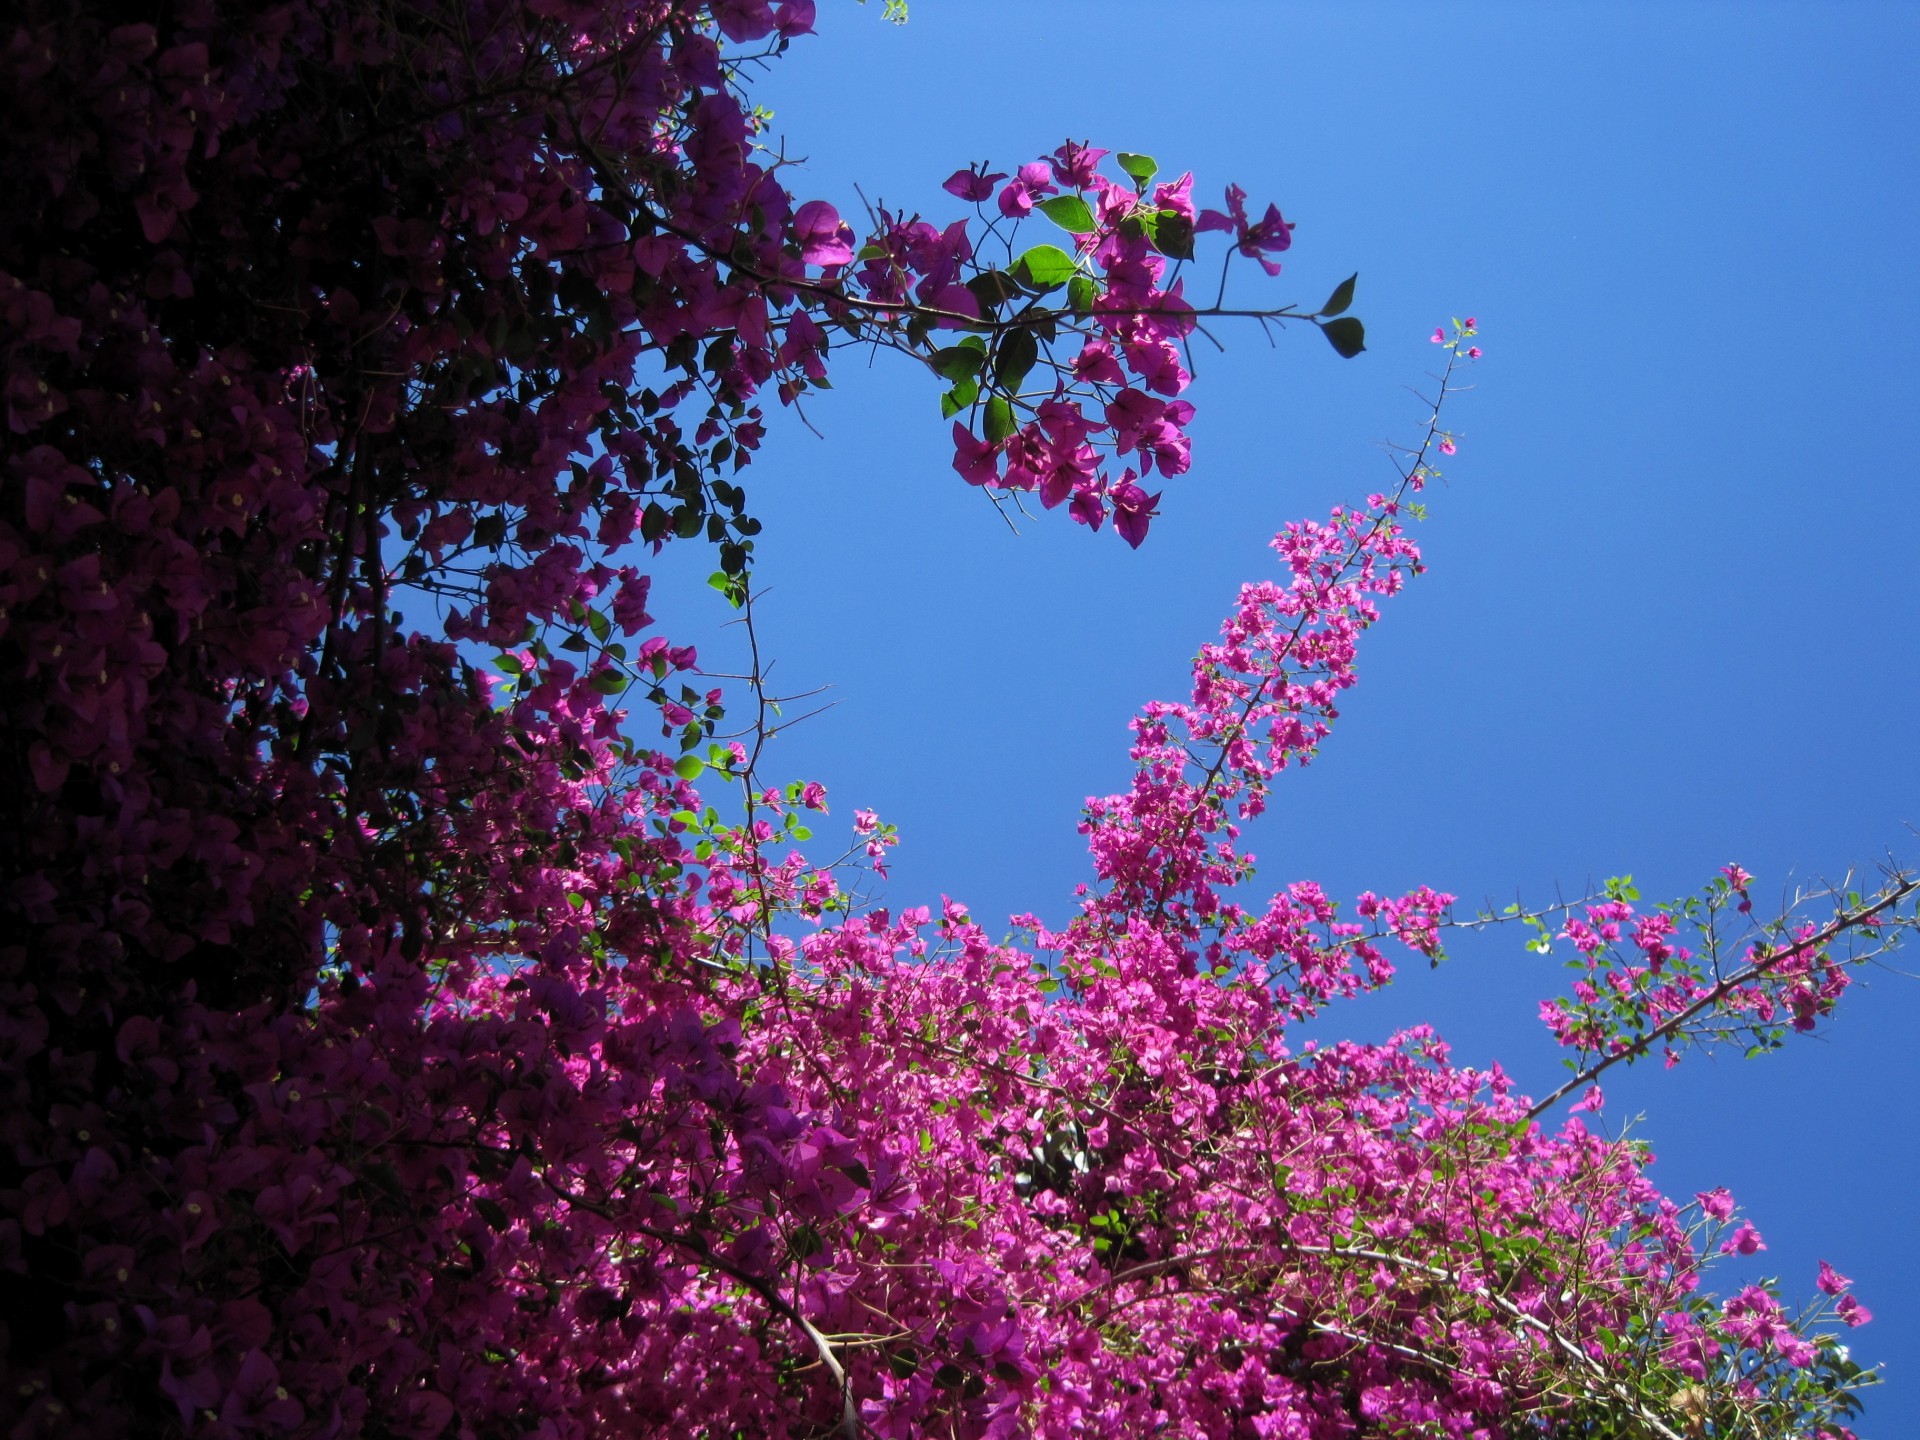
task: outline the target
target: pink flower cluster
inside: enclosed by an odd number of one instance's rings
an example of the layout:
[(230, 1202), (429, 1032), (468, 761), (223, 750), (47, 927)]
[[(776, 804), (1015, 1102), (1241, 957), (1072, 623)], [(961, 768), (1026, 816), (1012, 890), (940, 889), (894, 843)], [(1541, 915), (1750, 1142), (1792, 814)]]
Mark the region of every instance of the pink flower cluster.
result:
[(1427, 891), (1396, 901), (1361, 900), (1360, 922), (1334, 920), (1332, 908), (1314, 887), (1297, 887), (1256, 916), (1221, 893), (1248, 878), (1254, 858), (1237, 849), (1241, 823), (1263, 812), (1273, 779), (1288, 766), (1309, 762), (1337, 716), (1338, 696), (1355, 682), (1356, 639), (1377, 617), (1376, 598), (1393, 594), (1419, 566), (1419, 552), (1400, 527), (1406, 493), (1425, 483), (1418, 465), (1395, 496), (1375, 495), (1365, 509), (1337, 509), (1326, 524), (1291, 523), (1272, 542), (1285, 563), (1286, 579), (1245, 584), (1219, 639), (1196, 657), (1191, 701), (1151, 704), (1134, 724), (1135, 779), (1129, 793), (1089, 801), (1083, 825), (1103, 888), (1084, 902), (1088, 926), (1124, 929), (1142, 914), (1185, 943), (1187, 964), (1220, 974), (1251, 967), (1276, 985), (1282, 972), (1301, 1015), (1331, 996), (1386, 982), (1393, 970), (1369, 936), (1391, 932), (1428, 955), (1438, 952), (1437, 924), (1451, 898)]
[[(1764, 1049), (1779, 1046), (1787, 1030), (1810, 1031), (1833, 1007), (1850, 984), (1850, 968), (1833, 943), (1851, 929), (1873, 929), (1877, 917), (1849, 918), (1845, 912), (1827, 925), (1806, 919), (1760, 931), (1748, 923), (1749, 938), (1731, 945), (1724, 933), (1724, 911), (1751, 917), (1750, 874), (1729, 865), (1701, 896), (1643, 913), (1635, 909), (1629, 882), (1610, 882), (1609, 897), (1568, 915), (1559, 936), (1571, 942), (1584, 964), (1585, 976), (1573, 982), (1570, 996), (1542, 1003), (1541, 1017), (1560, 1044), (1592, 1056), (1631, 1061), (1658, 1045), (1669, 1067), (1690, 1042), (1739, 1036)], [(1684, 927), (1699, 949), (1678, 943)]]
[[(994, 490), (1034, 493), (1047, 510), (1065, 503), (1073, 520), (1096, 530), (1108, 519), (1131, 546), (1143, 542), (1162, 495), (1145, 489), (1149, 476), (1177, 477), (1190, 466), (1192, 404), (1178, 398), (1191, 382), (1183, 348), (1196, 320), (1178, 271), (1199, 232), (1229, 230), (1240, 253), (1257, 258), (1270, 276), (1280, 267), (1266, 257), (1291, 245), (1291, 231), (1272, 206), (1258, 223), (1248, 224), (1239, 187), (1228, 190), (1229, 213), (1195, 211), (1189, 176), (1151, 186), (1152, 161), (1123, 155), (1131, 180), (1113, 180), (1098, 168), (1110, 152), (1071, 142), (1012, 175), (976, 168), (955, 172), (943, 187), (958, 198), (998, 209), (978, 236), (961, 220), (939, 228), (924, 220), (880, 211), (876, 231), (856, 253), (841, 240), (833, 252), (855, 262), (840, 280), (850, 301), (827, 310), (856, 335), (906, 345), (949, 382), (942, 413), (954, 416), (955, 468), (968, 483)], [(1016, 254), (1011, 229), (1038, 211), (1071, 248), (1045, 242)], [(990, 241), (1002, 243), (1010, 259), (1000, 267), (982, 260), (980, 251)], [(932, 335), (957, 330), (971, 332), (957, 344), (935, 348)]]

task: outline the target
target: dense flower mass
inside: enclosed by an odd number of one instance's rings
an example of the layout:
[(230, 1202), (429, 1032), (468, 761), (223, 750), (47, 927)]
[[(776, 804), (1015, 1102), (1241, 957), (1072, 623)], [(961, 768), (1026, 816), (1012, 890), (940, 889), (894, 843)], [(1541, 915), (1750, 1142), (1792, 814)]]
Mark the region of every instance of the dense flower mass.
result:
[[(1142, 156), (1069, 145), (1011, 172), (960, 169), (944, 185), (972, 219), (873, 214), (864, 240), (827, 201), (796, 202), (739, 85), (743, 65), (813, 31), (812, 0), (317, 0), (27, 5), (0, 42), (0, 388), (0, 798), (0, 1421), (10, 1436), (1194, 1435), (1225, 1436), (1841, 1433), (1859, 1375), (1825, 1323), (1868, 1317), (1830, 1266), (1802, 1316), (1759, 1287), (1717, 1303), (1698, 1287), (1709, 1257), (1760, 1242), (1720, 1193), (1677, 1205), (1646, 1182), (1641, 1151), (1568, 1118), (1550, 1130), (1503, 1073), (1460, 1070), (1424, 1029), (1382, 1046), (1288, 1044), (1292, 1022), (1390, 978), (1392, 946), (1438, 957), (1450, 896), (1361, 897), (1351, 918), (1310, 882), (1255, 901), (1239, 829), (1329, 732), (1362, 632), (1421, 561), (1403, 526), (1451, 433), (1434, 424), (1395, 489), (1278, 535), (1279, 577), (1247, 585), (1180, 702), (1149, 705), (1134, 724), (1132, 783), (1084, 811), (1093, 875), (1067, 925), (998, 943), (956, 903), (892, 913), (850, 899), (844, 868), (883, 867), (895, 832), (860, 810), (847, 857), (806, 859), (824, 791), (765, 784), (693, 651), (652, 632), (647, 549), (705, 539), (727, 596), (744, 605), (756, 526), (737, 478), (762, 440), (761, 394), (796, 403), (848, 344), (894, 347), (940, 376), (960, 476), (1139, 542), (1190, 454), (1184, 263), (1210, 232), (1272, 275), (1293, 227), (1233, 186), (1216, 212)], [(1809, 929), (1756, 930), (1742, 970), (1702, 969), (1678, 938), (1746, 892), (1735, 866), (1700, 911), (1636, 913), (1623, 892), (1559, 920), (1589, 972), (1547, 1018), (1598, 1069), (1686, 1039), (1816, 1021), (1845, 986), (1835, 941), (1912, 924), (1905, 880)], [(1351, 281), (1318, 310), (1273, 309), (1356, 353)], [(1441, 336), (1452, 364), (1478, 357), (1471, 322)]]

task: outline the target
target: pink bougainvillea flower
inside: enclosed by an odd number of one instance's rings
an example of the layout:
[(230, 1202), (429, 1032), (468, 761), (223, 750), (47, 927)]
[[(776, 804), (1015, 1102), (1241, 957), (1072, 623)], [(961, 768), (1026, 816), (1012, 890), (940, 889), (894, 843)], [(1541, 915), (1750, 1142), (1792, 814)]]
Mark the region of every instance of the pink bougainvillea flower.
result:
[(1282, 269), (1281, 264), (1266, 257), (1290, 249), (1294, 226), (1284, 220), (1276, 205), (1269, 204), (1259, 222), (1249, 222), (1245, 208), (1246, 192), (1239, 185), (1229, 185), (1226, 194), (1226, 212), (1209, 209), (1201, 211), (1195, 223), (1195, 232), (1231, 231), (1235, 238), (1235, 247), (1238, 252), (1257, 261), (1268, 275), (1278, 275)]
[(1695, 1198), (1703, 1213), (1713, 1220), (1725, 1221), (1731, 1218), (1734, 1210), (1734, 1198), (1726, 1188), (1717, 1186), (1714, 1190), (1696, 1193)]
[(1068, 190), (1086, 190), (1093, 187), (1098, 178), (1098, 165), (1110, 152), (1081, 142), (1067, 141), (1048, 157), (1054, 181)]
[(991, 197), (996, 184), (1007, 177), (1007, 172), (988, 172), (984, 163), (956, 171), (942, 183), (942, 188), (959, 199), (972, 202), (981, 202)]
[(761, 39), (773, 32), (776, 23), (774, 15), (766, 0), (713, 0), (712, 13), (721, 32), (729, 41), (744, 42)]
[(1104, 486), (1098, 482), (1080, 484), (1074, 491), (1069, 506), (1069, 515), (1077, 523), (1085, 525), (1097, 532), (1106, 518), (1107, 512), (1104, 496)]
[(996, 484), (999, 478), (998, 463), (999, 447), (975, 436), (962, 422), (954, 421), (952, 433), (955, 448), (954, 469), (970, 484), (980, 486)]
[(853, 257), (853, 231), (843, 222), (836, 208), (826, 201), (814, 200), (802, 203), (793, 216), (793, 233), (801, 248), (801, 258), (807, 264), (822, 267), (840, 266), (850, 263)]
[(773, 10), (775, 30), (785, 38), (815, 33), (814, 27), (816, 16), (815, 0), (779, 0)]
[(1751, 1223), (1743, 1221), (1732, 1234), (1721, 1243), (1719, 1249), (1722, 1254), (1737, 1254), (1749, 1256), (1767, 1248), (1760, 1234)]
[(1019, 219), (1031, 212), (1036, 198), (1055, 193), (1058, 187), (1054, 183), (1051, 169), (1045, 162), (1031, 162), (1020, 167), (1014, 178), (1001, 191), (998, 198), (998, 207), (1003, 215), (1010, 219)]
[(1087, 382), (1123, 385), (1126, 378), (1111, 344), (1104, 340), (1095, 339), (1086, 341), (1072, 362), (1072, 368), (1076, 377)]
[(1109, 493), (1116, 530), (1131, 547), (1138, 548), (1146, 537), (1151, 520), (1158, 513), (1156, 507), (1161, 498), (1160, 494), (1149, 494), (1134, 481), (1133, 472), (1128, 471), (1121, 482), (1112, 487)]
[(1841, 1297), (1835, 1307), (1835, 1313), (1847, 1326), (1856, 1327), (1869, 1323), (1873, 1317), (1872, 1312), (1850, 1293)]

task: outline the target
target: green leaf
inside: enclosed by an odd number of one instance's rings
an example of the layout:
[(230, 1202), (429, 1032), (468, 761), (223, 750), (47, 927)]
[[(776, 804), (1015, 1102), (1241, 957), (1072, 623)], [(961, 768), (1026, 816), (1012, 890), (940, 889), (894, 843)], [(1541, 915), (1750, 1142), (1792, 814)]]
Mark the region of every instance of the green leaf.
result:
[(506, 1230), (511, 1222), (506, 1210), (496, 1202), (488, 1198), (476, 1196), (472, 1201), (474, 1208), (489, 1227), (497, 1232)]
[(713, 573), (708, 580), (709, 587), (715, 590), (728, 600), (735, 608), (739, 608), (742, 602), (744, 588), (739, 574), (730, 574), (723, 569)]
[(674, 764), (674, 772), (680, 779), (690, 781), (696, 779), (704, 770), (705, 764), (698, 756), (684, 755)]
[(1161, 253), (1175, 259), (1187, 259), (1193, 257), (1193, 222), (1174, 211), (1161, 210), (1146, 218), (1146, 230), (1149, 241)]
[(996, 383), (1010, 393), (1017, 393), (1020, 384), (1037, 361), (1038, 355), (1037, 343), (1031, 330), (1022, 327), (1009, 332), (1002, 338), (994, 369)]
[(1098, 294), (1098, 287), (1091, 277), (1084, 275), (1076, 275), (1068, 282), (1068, 299), (1070, 307), (1077, 315), (1086, 315), (1091, 313)]
[(1150, 156), (1128, 152), (1117, 152), (1114, 158), (1121, 169), (1135, 180), (1137, 186), (1142, 190), (1158, 171), (1157, 162)]
[(931, 358), (931, 364), (936, 372), (956, 385), (979, 375), (985, 358), (983, 346), (976, 345), (956, 345), (936, 351)]
[(943, 418), (950, 418), (972, 405), (978, 397), (980, 387), (974, 380), (968, 379), (957, 385), (941, 397), (941, 413)]
[(596, 692), (602, 695), (613, 695), (626, 689), (629, 683), (629, 677), (617, 669), (606, 669), (595, 674), (592, 683)]
[(1078, 271), (1073, 258), (1058, 247), (1044, 244), (1032, 248), (1019, 257), (1014, 266), (1014, 273), (1023, 283), (1041, 291), (1053, 289), (1065, 283)]
[(1358, 318), (1347, 317), (1328, 321), (1320, 327), (1331, 345), (1343, 358), (1352, 358), (1364, 350), (1364, 327)]
[(1318, 313), (1322, 317), (1331, 317), (1340, 315), (1352, 304), (1357, 279), (1357, 272), (1338, 285)]
[(524, 674), (524, 667), (518, 657), (510, 654), (503, 654), (495, 657), (495, 667), (505, 673), (517, 676)]
[(1097, 227), (1094, 215), (1084, 199), (1077, 195), (1062, 195), (1041, 202), (1035, 207), (1062, 228), (1075, 235), (1086, 235), (1094, 233)]
[(985, 437), (989, 443), (997, 444), (1005, 440), (1015, 432), (1017, 425), (1011, 405), (1005, 397), (994, 395), (986, 404), (984, 421)]

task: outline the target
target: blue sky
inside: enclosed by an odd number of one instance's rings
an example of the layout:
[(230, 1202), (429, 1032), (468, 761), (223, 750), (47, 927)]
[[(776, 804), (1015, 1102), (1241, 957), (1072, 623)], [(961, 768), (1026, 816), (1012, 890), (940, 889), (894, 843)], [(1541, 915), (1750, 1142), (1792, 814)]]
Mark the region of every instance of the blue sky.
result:
[[(1894, 854), (1920, 861), (1920, 503), (1908, 430), (1920, 407), (1920, 300), (1913, 257), (1920, 169), (1920, 8), (1907, 4), (1091, 4), (917, 3), (905, 28), (839, 2), (762, 84), (800, 196), (957, 214), (937, 182), (971, 159), (1009, 168), (1071, 137), (1152, 154), (1211, 199), (1232, 179), (1299, 225), (1281, 279), (1239, 278), (1236, 300), (1317, 301), (1354, 269), (1371, 350), (1346, 364), (1309, 332), (1223, 331), (1229, 353), (1200, 355), (1194, 471), (1172, 484), (1141, 552), (1047, 516), (1016, 536), (953, 474), (931, 382), (898, 362), (844, 359), (806, 429), (782, 422), (746, 479), (761, 518), (759, 630), (786, 687), (831, 686), (836, 708), (782, 736), (766, 762), (771, 776), (825, 780), (838, 818), (869, 805), (902, 828), (889, 898), (900, 905), (955, 895), (985, 918), (1031, 909), (1059, 919), (1087, 868), (1074, 826), (1081, 799), (1125, 784), (1125, 720), (1147, 698), (1174, 694), (1242, 579), (1267, 572), (1266, 539), (1282, 522), (1379, 489), (1388, 473), (1376, 442), (1413, 433), (1436, 322), (1476, 313), (1489, 355), (1450, 417), (1464, 439), (1421, 535), (1431, 567), (1366, 638), (1359, 686), (1316, 765), (1287, 779), (1253, 841), (1267, 883), (1314, 877), (1337, 896), (1430, 883), (1465, 899), (1542, 899), (1629, 871), (1649, 898), (1685, 893), (1737, 858), (1770, 894)], [(1730, 1186), (1768, 1240), (1759, 1269), (1808, 1294), (1819, 1257), (1855, 1276), (1877, 1322), (1856, 1334), (1855, 1356), (1888, 1365), (1863, 1435), (1920, 1434), (1919, 982), (1874, 971), (1824, 1036), (1758, 1062), (1703, 1058), (1609, 1083), (1608, 1117), (1652, 1141), (1668, 1192)], [(1450, 963), (1324, 1018), (1320, 1029), (1372, 1039), (1431, 1020), (1470, 1064), (1499, 1058), (1538, 1094), (1561, 1076), (1534, 1011), (1564, 973), (1510, 935), (1455, 946)], [(725, 658), (719, 603), (699, 585), (712, 556), (669, 548), (654, 607), (666, 632)]]

